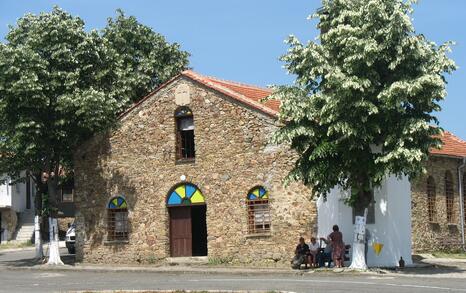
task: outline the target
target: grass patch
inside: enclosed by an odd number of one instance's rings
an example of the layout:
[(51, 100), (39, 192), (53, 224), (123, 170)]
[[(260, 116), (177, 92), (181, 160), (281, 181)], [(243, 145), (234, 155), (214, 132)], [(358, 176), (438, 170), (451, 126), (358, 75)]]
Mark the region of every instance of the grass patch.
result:
[(434, 255), (432, 256), (439, 258), (447, 258), (462, 259), (466, 259), (466, 253), (464, 252), (435, 252), (431, 254)]
[(15, 243), (10, 243), (12, 242), (6, 243), (4, 243), (0, 244), (0, 250), (10, 249), (21, 248), (32, 247), (33, 245), (31, 241), (29, 239), (27, 242)]

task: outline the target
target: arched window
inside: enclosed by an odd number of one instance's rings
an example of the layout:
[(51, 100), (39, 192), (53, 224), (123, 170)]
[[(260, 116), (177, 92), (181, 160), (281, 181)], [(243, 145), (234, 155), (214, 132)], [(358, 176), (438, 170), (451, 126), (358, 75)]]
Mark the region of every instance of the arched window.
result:
[(248, 233), (251, 234), (267, 233), (270, 232), (271, 226), (271, 220), (269, 204), (269, 195), (265, 188), (261, 186), (256, 186), (249, 191), (247, 196), (248, 218)]
[(205, 204), (205, 200), (203, 195), (199, 188), (195, 185), (191, 183), (180, 183), (182, 184), (175, 185), (170, 191), (168, 195), (167, 202), (167, 206), (191, 205), (201, 204)]
[(124, 197), (120, 196), (116, 196), (109, 201), (107, 207), (107, 217), (108, 231), (107, 240), (112, 241), (123, 241), (128, 240), (128, 214), (127, 203)]
[(436, 222), (436, 187), (434, 178), (430, 175), (427, 180), (427, 209), (429, 222)]
[(444, 182), (445, 188), (446, 208), (447, 222), (449, 223), (453, 223), (455, 219), (454, 218), (454, 196), (453, 183), (453, 179), (452, 175), (450, 171), (446, 171), (445, 176), (445, 184)]
[(195, 157), (195, 150), (194, 127), (193, 112), (187, 107), (183, 106), (178, 108), (175, 112), (176, 138), (176, 160), (193, 160)]
[(466, 220), (466, 171), (463, 175), (463, 183), (462, 181), (463, 187), (463, 212), (465, 222)]

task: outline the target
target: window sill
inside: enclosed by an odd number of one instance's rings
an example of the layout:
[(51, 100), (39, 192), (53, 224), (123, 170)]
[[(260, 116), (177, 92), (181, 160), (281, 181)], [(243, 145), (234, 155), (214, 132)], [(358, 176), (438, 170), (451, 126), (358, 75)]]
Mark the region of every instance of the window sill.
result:
[(122, 245), (129, 244), (129, 240), (105, 240), (104, 243), (104, 245)]
[(175, 161), (175, 165), (190, 164), (194, 164), (195, 162), (195, 158), (190, 158), (186, 159), (178, 159)]
[(257, 233), (251, 234), (253, 233), (245, 235), (245, 238), (267, 238), (272, 236), (272, 233), (270, 232), (265, 232), (261, 233)]
[(456, 227), (459, 225), (456, 223), (447, 223), (447, 226), (452, 227)]

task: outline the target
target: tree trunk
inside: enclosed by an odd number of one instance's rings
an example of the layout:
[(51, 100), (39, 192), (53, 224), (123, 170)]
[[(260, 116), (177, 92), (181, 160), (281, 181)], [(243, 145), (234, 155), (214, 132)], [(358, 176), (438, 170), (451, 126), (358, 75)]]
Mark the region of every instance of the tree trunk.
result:
[(367, 269), (367, 263), (365, 251), (366, 251), (366, 223), (367, 219), (368, 207), (372, 200), (372, 191), (368, 190), (364, 190), (364, 188), (359, 188), (360, 192), (358, 193), (358, 197), (354, 207), (356, 211), (355, 216), (354, 234), (353, 241), (353, 245), (352, 262), (350, 266), (351, 269), (363, 270)]
[(49, 198), (49, 210), (50, 208), (49, 217), (49, 258), (47, 264), (50, 265), (61, 265), (65, 264), (61, 261), (59, 249), (58, 228), (58, 224), (56, 216), (57, 203), (58, 181), (58, 176), (57, 172), (53, 172), (55, 173), (50, 175), (47, 181), (48, 192)]
[(35, 254), (35, 258), (39, 260), (43, 260), (44, 256), (42, 244), (42, 238), (40, 224), (41, 215), (42, 211), (42, 196), (44, 189), (40, 181), (40, 174), (35, 176), (35, 182), (36, 194), (34, 207), (35, 207), (34, 228), (34, 232)]
[(355, 223), (353, 243), (352, 261), (349, 268), (352, 269), (363, 270), (367, 269), (367, 261), (365, 256), (366, 246), (365, 248), (366, 243), (365, 239), (366, 235), (365, 236), (367, 213), (367, 208), (365, 208), (363, 217), (356, 215), (355, 218)]

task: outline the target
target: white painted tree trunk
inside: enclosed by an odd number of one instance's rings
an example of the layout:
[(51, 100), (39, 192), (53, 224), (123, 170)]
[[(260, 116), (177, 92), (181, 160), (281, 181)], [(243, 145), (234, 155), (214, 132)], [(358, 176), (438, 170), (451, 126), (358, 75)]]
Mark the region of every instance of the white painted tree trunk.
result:
[(49, 233), (50, 237), (49, 246), (49, 258), (47, 264), (50, 265), (64, 265), (60, 257), (59, 247), (58, 232), (58, 223), (56, 218), (53, 218), (49, 217)]
[(40, 227), (39, 216), (37, 215), (35, 215), (34, 220), (34, 226), (35, 254), (35, 258), (38, 259), (43, 259), (44, 256), (43, 251), (42, 243), (41, 238)]
[(367, 266), (365, 256), (365, 240), (366, 234), (365, 229), (368, 209), (366, 208), (364, 212), (364, 217), (357, 216), (355, 217), (354, 234), (353, 245), (352, 262), (349, 268), (359, 270), (363, 270), (367, 269)]

